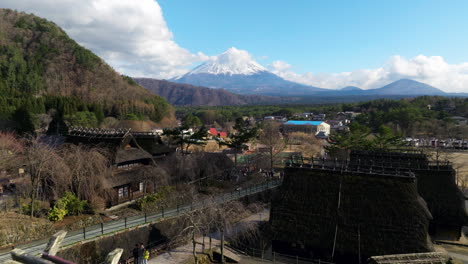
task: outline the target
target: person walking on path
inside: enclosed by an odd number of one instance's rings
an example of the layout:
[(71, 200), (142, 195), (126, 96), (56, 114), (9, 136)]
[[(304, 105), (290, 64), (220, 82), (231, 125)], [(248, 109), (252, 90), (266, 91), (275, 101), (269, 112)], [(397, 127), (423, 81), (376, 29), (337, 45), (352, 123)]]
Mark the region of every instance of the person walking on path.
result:
[(143, 264), (148, 264), (149, 254), (150, 256), (149, 252), (150, 251), (146, 248), (144, 248), (143, 259)]
[(143, 264), (144, 262), (144, 257), (143, 259), (144, 251), (144, 247), (143, 243), (139, 243), (141, 244), (139, 245), (137, 250), (138, 254), (138, 262), (136, 263), (140, 264)]
[(140, 245), (136, 244), (134, 249), (132, 251), (133, 258), (134, 262), (132, 263), (137, 264), (138, 264), (138, 256), (139, 246)]

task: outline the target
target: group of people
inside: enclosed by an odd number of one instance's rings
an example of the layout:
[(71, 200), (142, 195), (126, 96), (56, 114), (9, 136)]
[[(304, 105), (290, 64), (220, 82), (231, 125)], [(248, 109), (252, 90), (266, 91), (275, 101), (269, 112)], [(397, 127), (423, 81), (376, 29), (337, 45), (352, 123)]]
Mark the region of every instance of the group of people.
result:
[(144, 247), (143, 243), (139, 243), (141, 244), (136, 244), (134, 249), (133, 250), (133, 254), (134, 264), (146, 264), (148, 263), (149, 255), (149, 251), (148, 249)]

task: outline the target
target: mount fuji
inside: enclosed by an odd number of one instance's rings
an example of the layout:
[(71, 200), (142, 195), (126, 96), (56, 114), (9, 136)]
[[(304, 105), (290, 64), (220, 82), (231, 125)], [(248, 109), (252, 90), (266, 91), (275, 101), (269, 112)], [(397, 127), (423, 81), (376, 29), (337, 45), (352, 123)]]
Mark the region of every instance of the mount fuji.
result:
[(255, 61), (252, 58), (248, 52), (232, 47), (221, 54), (200, 65), (189, 72), (177, 78), (170, 80), (177, 82), (212, 88), (223, 88), (231, 92), (242, 94), (283, 95), (281, 96), (294, 95), (313, 95), (322, 92), (328, 91), (328, 89), (324, 89), (288, 81), (272, 73)]

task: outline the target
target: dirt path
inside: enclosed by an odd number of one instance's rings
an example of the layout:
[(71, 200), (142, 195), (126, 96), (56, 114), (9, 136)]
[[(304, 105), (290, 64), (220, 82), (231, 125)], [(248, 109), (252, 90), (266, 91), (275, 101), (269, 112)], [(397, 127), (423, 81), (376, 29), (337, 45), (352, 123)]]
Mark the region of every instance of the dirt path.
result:
[[(181, 264), (187, 262), (194, 257), (192, 253), (193, 247), (191, 242), (185, 245), (169, 251), (169, 252), (164, 253), (153, 258), (149, 259), (148, 264)], [(196, 240), (201, 244), (197, 244), (196, 249), (198, 253), (202, 252), (202, 238), (200, 237)], [(220, 241), (212, 238), (212, 247), (216, 247), (220, 245)], [(209, 239), (205, 238), (205, 250), (209, 249)]]
[(466, 152), (452, 152), (454, 153), (449, 153), (447, 157), (453, 164), (454, 169), (457, 171), (458, 184), (461, 190), (467, 195), (468, 185), (468, 153)]
[[(193, 256), (192, 252), (193, 246), (191, 242), (183, 246), (174, 249), (150, 259), (148, 262), (150, 264), (181, 264), (189, 261)], [(265, 211), (252, 215), (240, 221), (241, 222), (248, 222), (267, 221), (269, 218), (269, 211), (265, 209)], [(197, 252), (202, 252), (202, 237), (197, 238), (197, 242), (199, 242), (196, 247)], [(216, 247), (220, 245), (220, 241), (218, 239), (212, 238), (212, 248)], [(209, 249), (209, 239), (205, 237), (205, 250)], [(216, 235), (211, 236), (216, 238)]]

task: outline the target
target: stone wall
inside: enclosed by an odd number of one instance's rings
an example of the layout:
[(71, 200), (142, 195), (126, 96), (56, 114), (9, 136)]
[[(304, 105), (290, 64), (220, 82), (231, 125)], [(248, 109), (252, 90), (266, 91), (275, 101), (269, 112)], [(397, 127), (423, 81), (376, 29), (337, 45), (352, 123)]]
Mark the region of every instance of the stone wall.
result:
[(162, 244), (167, 241), (167, 237), (172, 236), (171, 232), (176, 229), (176, 221), (169, 220), (164, 222), (133, 229), (127, 231), (104, 237), (84, 243), (80, 243), (62, 250), (57, 254), (59, 256), (76, 263), (85, 264), (92, 264), (103, 263), (107, 254), (116, 248), (122, 248), (124, 251), (121, 260), (125, 260), (132, 257), (132, 251), (136, 243), (143, 243), (146, 247), (147, 245), (156, 246), (156, 244)]

